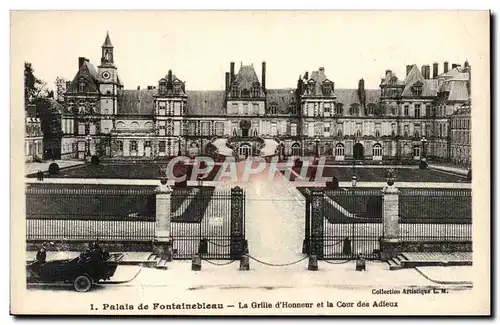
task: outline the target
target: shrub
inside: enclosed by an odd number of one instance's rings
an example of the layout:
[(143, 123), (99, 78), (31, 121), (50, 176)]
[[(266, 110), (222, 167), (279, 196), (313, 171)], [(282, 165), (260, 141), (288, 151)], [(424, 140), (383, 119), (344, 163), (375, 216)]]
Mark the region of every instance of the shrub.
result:
[(94, 165), (99, 165), (100, 160), (99, 157), (100, 156), (95, 155), (91, 157), (91, 164)]
[(427, 167), (428, 165), (426, 161), (422, 160), (419, 162), (419, 169), (427, 169)]
[(60, 169), (58, 164), (56, 163), (51, 163), (48, 170), (50, 175), (56, 175), (58, 174)]

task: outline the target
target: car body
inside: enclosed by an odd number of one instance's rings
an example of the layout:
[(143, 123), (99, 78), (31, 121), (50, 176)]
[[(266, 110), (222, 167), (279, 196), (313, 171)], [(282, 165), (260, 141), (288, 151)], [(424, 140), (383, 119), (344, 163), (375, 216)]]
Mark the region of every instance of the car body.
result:
[(85, 292), (90, 290), (93, 285), (103, 280), (109, 280), (114, 274), (117, 268), (119, 261), (123, 258), (123, 254), (119, 253), (111, 254), (100, 252), (86, 252), (77, 257), (72, 259), (56, 260), (49, 261), (42, 263), (35, 261), (28, 262), (26, 267), (28, 284), (33, 283), (54, 283), (72, 284), (74, 289), (79, 292)]

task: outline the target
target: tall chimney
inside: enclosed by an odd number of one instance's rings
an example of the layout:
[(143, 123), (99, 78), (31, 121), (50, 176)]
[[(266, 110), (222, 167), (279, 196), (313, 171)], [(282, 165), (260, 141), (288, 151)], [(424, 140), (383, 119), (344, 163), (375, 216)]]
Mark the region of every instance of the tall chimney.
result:
[(422, 74), (425, 80), (426, 79), (430, 79), (430, 66), (428, 65), (423, 65), (422, 68)]
[(453, 65), (452, 63), (452, 69), (453, 69), (457, 68), (458, 64), (454, 63)]
[(137, 90), (140, 90), (140, 86), (137, 86)]
[(413, 66), (414, 65), (406, 65), (406, 76), (409, 74)]
[(433, 63), (433, 79), (437, 78), (438, 74), (439, 74), (438, 71), (438, 63), (434, 62), (436, 63)]
[(228, 92), (230, 85), (230, 74), (231, 73), (227, 72), (225, 74), (225, 91)]
[(262, 63), (262, 88), (265, 93), (266, 90), (266, 63), (264, 60)]
[(386, 76), (389, 75), (393, 74), (392, 73), (392, 70), (386, 70), (385, 74), (386, 72)]
[(230, 81), (233, 82), (235, 77), (235, 72), (234, 67), (235, 63), (233, 62), (231, 62), (230, 65)]
[(84, 57), (79, 57), (78, 62), (78, 70), (82, 65), (83, 63), (87, 61), (88, 60)]
[(444, 73), (447, 73), (449, 69), (449, 65), (448, 61), (445, 61), (444, 64)]
[(167, 89), (173, 89), (172, 70), (169, 70), (168, 72)]
[(304, 79), (307, 81), (309, 79), (309, 75), (307, 70), (304, 75)]

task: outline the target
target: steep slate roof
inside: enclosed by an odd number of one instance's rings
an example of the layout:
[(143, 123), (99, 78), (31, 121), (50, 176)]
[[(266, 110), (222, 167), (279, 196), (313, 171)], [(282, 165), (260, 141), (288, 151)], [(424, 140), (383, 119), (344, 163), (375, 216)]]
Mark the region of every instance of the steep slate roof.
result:
[(158, 90), (118, 90), (118, 115), (153, 115), (154, 111), (154, 96)]
[(187, 102), (186, 113), (193, 116), (200, 115), (225, 115), (226, 113), (224, 106), (225, 96), (225, 91), (187, 91)]
[(93, 65), (89, 61), (85, 60), (82, 64), (79, 69), (79, 70), (73, 79), (67, 91), (68, 92), (78, 92), (78, 82), (80, 78), (84, 78), (87, 82), (86, 83), (85, 92), (93, 92), (98, 93), (98, 76), (97, 71)]
[(417, 65), (413, 65), (411, 70), (406, 77), (404, 81), (405, 87), (402, 93), (402, 97), (409, 96), (413, 96), (412, 86), (418, 82), (422, 83), (422, 92), (421, 97), (431, 97), (437, 95), (438, 84), (437, 80), (433, 79), (424, 79)]
[[(335, 94), (337, 97), (337, 102), (342, 104), (346, 107), (350, 107), (353, 103), (360, 104), (358, 93), (358, 89), (336, 89)], [(379, 99), (380, 95), (380, 90), (376, 89), (365, 89), (366, 104), (373, 103), (377, 103)]]
[[(304, 91), (303, 95), (312, 95), (323, 96), (323, 92), (322, 87), (323, 82), (327, 80), (333, 83), (332, 81), (327, 78), (325, 72), (324, 68), (320, 68), (319, 70), (313, 71), (312, 71), (310, 76), (308, 80), (304, 80), (305, 85), (304, 86)], [(315, 85), (314, 94), (308, 94), (308, 89), (307, 85), (310, 80), (311, 82), (311, 80), (315, 81)]]
[(398, 78), (395, 73), (393, 73), (392, 71), (388, 73), (387, 72), (385, 77), (381, 79), (381, 85), (403, 85), (406, 83), (402, 80), (398, 79)]
[(442, 86), (446, 86), (449, 85), (449, 93), (448, 100), (453, 101), (465, 101), (469, 99), (469, 95), (467, 85), (468, 80), (453, 80), (451, 81), (446, 83)]
[(267, 89), (267, 104), (269, 105), (274, 102), (278, 104), (278, 113), (285, 114), (289, 114), (289, 107), (290, 103), (295, 102), (295, 90), (292, 88), (287, 88), (283, 89)]
[[(242, 65), (238, 73), (235, 77), (235, 81), (234, 82), (238, 84), (238, 89), (240, 92), (245, 89), (246, 89), (251, 92), (253, 83), (256, 82), (260, 83), (254, 68), (252, 63), (252, 65)], [(264, 97), (264, 94), (262, 90), (261, 90), (259, 95)]]

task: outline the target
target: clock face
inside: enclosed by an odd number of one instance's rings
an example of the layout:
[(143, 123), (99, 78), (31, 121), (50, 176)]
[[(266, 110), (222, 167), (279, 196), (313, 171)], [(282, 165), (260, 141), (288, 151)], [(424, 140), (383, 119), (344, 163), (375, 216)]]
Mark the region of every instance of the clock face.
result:
[(111, 76), (109, 72), (106, 71), (102, 73), (102, 78), (107, 79), (111, 78), (109, 77)]

